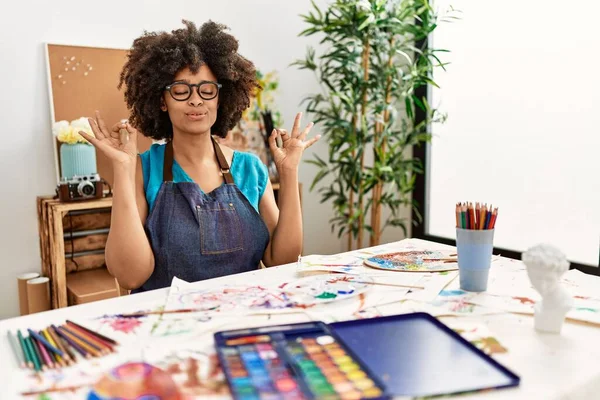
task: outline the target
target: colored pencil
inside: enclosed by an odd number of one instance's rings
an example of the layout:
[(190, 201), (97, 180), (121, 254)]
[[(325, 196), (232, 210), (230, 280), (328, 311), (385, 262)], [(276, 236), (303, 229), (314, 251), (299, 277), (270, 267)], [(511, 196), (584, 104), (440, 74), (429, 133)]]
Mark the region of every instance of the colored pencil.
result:
[(54, 368), (54, 363), (51, 358), (48, 351), (42, 341), (41, 341), (36, 337), (38, 336), (34, 336), (34, 341), (36, 344), (39, 350), (45, 365), (50, 369)]
[(25, 357), (25, 361), (28, 368), (33, 369), (34, 367), (33, 361), (29, 353), (29, 350), (27, 345), (20, 330), (17, 330), (17, 336), (23, 352)]
[(90, 345), (76, 336), (72, 334), (69, 330), (65, 329), (64, 326), (60, 326), (59, 329), (63, 334), (68, 336), (71, 340), (73, 342), (74, 342), (82, 348), (90, 355), (96, 357), (100, 355), (101, 354), (95, 347)]
[(489, 228), (489, 224), (491, 216), (491, 215), (490, 211), (486, 211), (485, 222), (485, 229), (488, 230)]
[(60, 327), (62, 328), (68, 332), (75, 338), (79, 339), (82, 343), (86, 345), (91, 349), (102, 354), (105, 353), (105, 348), (96, 344), (92, 343), (92, 342), (87, 336), (83, 337), (80, 333), (76, 332), (71, 328), (66, 325), (64, 325)]
[(498, 212), (498, 208), (496, 207), (493, 212), (491, 218), (490, 225), (490, 229), (494, 229), (495, 228), (495, 224)]
[(86, 327), (76, 323), (70, 320), (66, 320), (67, 323), (70, 324), (74, 325), (83, 330), (84, 330), (89, 333), (109, 343), (114, 345), (118, 345), (118, 342), (99, 333), (93, 331)]
[(22, 340), (23, 345), (28, 362), (27, 363), (30, 369), (34, 369), (35, 371), (35, 367), (34, 356), (32, 355), (30, 347), (26, 337), (25, 336), (24, 338), (19, 329), (18, 334)]
[[(60, 367), (60, 363), (59, 363), (58, 359), (60, 356), (49, 350), (48, 349), (48, 354), (51, 360), (54, 364), (54, 366), (55, 368)], [(37, 333), (42, 337), (51, 345), (52, 345), (48, 340), (43, 333), (43, 331), (38, 331)], [(53, 347), (57, 348), (54, 346), (53, 346)]]
[(95, 344), (101, 348), (106, 350), (106, 352), (112, 352), (114, 351), (112, 343), (110, 344), (96, 336), (81, 329), (75, 325), (67, 323), (67, 324), (71, 330), (77, 333), (77, 334), (86, 338), (91, 342)]
[(90, 355), (85, 349), (80, 346), (64, 333), (60, 328), (53, 325), (52, 326), (57, 334), (58, 335), (65, 341), (67, 345), (71, 347), (84, 358), (88, 358), (91, 356)]
[(486, 229), (485, 228), (485, 209), (486, 205), (485, 204), (481, 206), (480, 213), (480, 230)]
[(52, 326), (48, 326), (47, 330), (49, 334), (52, 338), (57, 347), (61, 349), (65, 355), (65, 361), (68, 365), (75, 361), (75, 356), (69, 347), (65, 343), (58, 335)]
[(42, 364), (35, 349), (33, 341), (33, 338), (29, 336), (25, 337), (25, 341), (28, 347), (30, 355), (31, 355), (34, 366), (35, 371), (39, 371), (38, 372), (42, 370)]
[(29, 336), (26, 339), (31, 353), (34, 361), (35, 370), (38, 371), (44, 369), (42, 361), (33, 339), (33, 337)]
[(469, 219), (470, 225), (469, 223), (470, 229), (476, 229), (475, 224), (475, 219), (473, 205), (471, 202), (469, 205)]
[(30, 329), (28, 329), (28, 332), (33, 336), (41, 343), (50, 351), (62, 357), (63, 353), (63, 352), (53, 346), (43, 337), (41, 335)]
[(456, 222), (456, 226), (457, 228), (461, 228), (460, 219), (460, 203), (457, 203), (456, 207), (455, 208)]
[(7, 334), (8, 340), (13, 351), (17, 364), (20, 368), (24, 368), (26, 365), (24, 358), (24, 356), (16, 339), (12, 332), (8, 331)]
[(489, 230), (494, 229), (498, 212), (498, 207), (494, 207), (490, 204), (477, 202), (474, 204), (471, 202), (460, 202), (456, 204), (455, 210), (457, 227), (459, 228), (471, 230)]
[(65, 355), (63, 350), (55, 343), (53, 339), (50, 335), (47, 328), (40, 332), (40, 333), (51, 345), (60, 350), (63, 352), (63, 356), (55, 355), (57, 354), (52, 353), (54, 358), (55, 358), (55, 362), (64, 367), (68, 365), (66, 364), (65, 359)]

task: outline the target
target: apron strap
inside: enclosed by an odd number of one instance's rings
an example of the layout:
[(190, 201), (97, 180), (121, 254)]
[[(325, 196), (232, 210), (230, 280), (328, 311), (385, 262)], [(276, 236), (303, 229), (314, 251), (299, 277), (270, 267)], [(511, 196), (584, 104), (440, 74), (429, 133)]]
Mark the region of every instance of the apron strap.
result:
[[(211, 138), (216, 157), (224, 179), (227, 184), (233, 184), (234, 182), (230, 169), (229, 165), (219, 145), (211, 135)], [(173, 148), (171, 140), (167, 142), (165, 149), (163, 169), (163, 181), (173, 181), (173, 177), (172, 170), (174, 157), (173, 156)]]
[(163, 181), (167, 182), (169, 181), (173, 181), (172, 166), (173, 168), (173, 149), (172, 142), (173, 141), (169, 140), (166, 145), (165, 149), (163, 169)]
[(216, 157), (225, 181), (228, 184), (233, 184), (234, 182), (232, 175), (230, 171), (230, 167), (219, 145), (215, 139), (211, 136)]

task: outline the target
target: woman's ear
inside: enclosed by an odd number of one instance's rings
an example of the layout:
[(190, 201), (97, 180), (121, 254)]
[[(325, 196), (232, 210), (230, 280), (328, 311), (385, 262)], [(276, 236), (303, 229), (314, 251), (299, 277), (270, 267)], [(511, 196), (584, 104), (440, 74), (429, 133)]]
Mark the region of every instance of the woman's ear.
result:
[(167, 111), (167, 107), (165, 102), (164, 99), (161, 98), (161, 105), (160, 107), (163, 112), (166, 112)]

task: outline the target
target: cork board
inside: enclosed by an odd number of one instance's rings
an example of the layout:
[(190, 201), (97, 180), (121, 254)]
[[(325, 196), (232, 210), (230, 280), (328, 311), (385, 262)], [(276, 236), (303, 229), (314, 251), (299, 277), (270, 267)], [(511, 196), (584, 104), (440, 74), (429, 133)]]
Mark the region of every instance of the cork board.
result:
[[(121, 70), (125, 62), (128, 50), (92, 47), (51, 44), (46, 44), (48, 81), (49, 85), (52, 123), (62, 120), (72, 121), (81, 117), (94, 117), (94, 110), (99, 110), (109, 127), (129, 115), (123, 95), (123, 89), (117, 89)], [(113, 176), (110, 161), (97, 150), (97, 170), (100, 176), (112, 184)], [(57, 183), (61, 177), (59, 154), (60, 142), (54, 140), (54, 148), (57, 178)], [(141, 153), (150, 147), (152, 140), (139, 134), (138, 139), (138, 149)]]

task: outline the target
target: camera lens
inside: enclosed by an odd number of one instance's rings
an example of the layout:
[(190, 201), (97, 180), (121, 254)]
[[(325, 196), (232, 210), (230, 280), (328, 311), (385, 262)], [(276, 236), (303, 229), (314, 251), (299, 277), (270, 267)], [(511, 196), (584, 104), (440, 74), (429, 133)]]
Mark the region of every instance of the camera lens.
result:
[(95, 195), (95, 188), (94, 184), (89, 181), (83, 181), (79, 183), (78, 187), (78, 191), (81, 197), (90, 197)]

